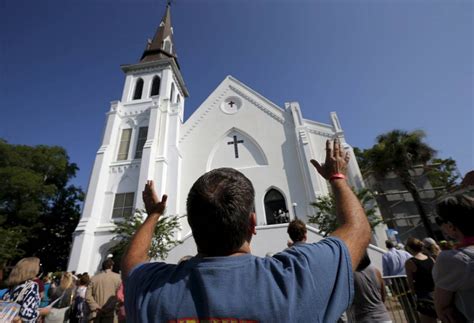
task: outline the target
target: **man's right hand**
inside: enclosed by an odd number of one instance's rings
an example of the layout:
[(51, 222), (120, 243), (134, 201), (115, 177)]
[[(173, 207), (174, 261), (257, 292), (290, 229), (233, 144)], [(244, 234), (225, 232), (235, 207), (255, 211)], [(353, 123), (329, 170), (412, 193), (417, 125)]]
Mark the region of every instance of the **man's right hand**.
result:
[(149, 252), (155, 228), (160, 216), (165, 212), (166, 207), (167, 195), (163, 195), (161, 202), (155, 191), (153, 181), (149, 180), (146, 184), (143, 193), (143, 199), (148, 217), (135, 233), (132, 237), (131, 241), (122, 258), (122, 263), (121, 267), (123, 280), (127, 279), (130, 272), (133, 268), (142, 263), (149, 261), (148, 252)]
[(311, 164), (316, 168), (319, 174), (328, 180), (335, 174), (341, 174), (346, 175), (347, 171), (347, 168), (350, 156), (341, 146), (340, 142), (337, 137), (332, 143), (329, 139), (326, 142), (326, 158), (324, 163), (322, 164), (315, 160), (314, 159), (310, 160)]
[(167, 195), (163, 195), (163, 196), (160, 202), (154, 187), (154, 183), (152, 180), (148, 180), (145, 186), (145, 188), (142, 194), (143, 199), (146, 211), (149, 217), (151, 214), (158, 215), (162, 215), (166, 209)]
[(349, 251), (351, 258), (354, 271), (364, 255), (370, 239), (370, 227), (364, 210), (360, 202), (346, 181), (343, 179), (346, 174), (350, 155), (341, 148), (340, 141), (336, 138), (332, 143), (329, 139), (326, 143), (326, 159), (324, 164), (319, 164), (315, 159), (310, 161), (321, 176), (330, 181), (335, 200), (336, 214), (339, 226), (331, 235), (339, 238), (344, 241)]

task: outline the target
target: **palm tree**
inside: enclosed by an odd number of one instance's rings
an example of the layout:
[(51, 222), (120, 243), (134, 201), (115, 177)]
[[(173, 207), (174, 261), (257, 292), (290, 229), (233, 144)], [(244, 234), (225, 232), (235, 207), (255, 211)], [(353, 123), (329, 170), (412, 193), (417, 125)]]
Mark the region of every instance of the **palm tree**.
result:
[(408, 132), (397, 129), (378, 136), (376, 144), (371, 148), (363, 152), (367, 163), (367, 168), (371, 169), (376, 177), (382, 178), (391, 172), (395, 173), (400, 179), (403, 185), (412, 196), (424, 227), (428, 236), (434, 237), (430, 221), (423, 207), (418, 189), (410, 172), (414, 166), (425, 166), (435, 155), (436, 151), (423, 141), (426, 136), (424, 132), (420, 130)]
[[(316, 215), (308, 215), (308, 222), (317, 225), (324, 237), (328, 236), (338, 228), (340, 224), (338, 223), (336, 213), (336, 202), (335, 197), (331, 192), (328, 196), (319, 196), (315, 202), (310, 203), (316, 210)], [(356, 191), (353, 187), (352, 189), (363, 207), (372, 230), (373, 231), (376, 226), (384, 222), (377, 212), (376, 202), (372, 192), (366, 188)]]

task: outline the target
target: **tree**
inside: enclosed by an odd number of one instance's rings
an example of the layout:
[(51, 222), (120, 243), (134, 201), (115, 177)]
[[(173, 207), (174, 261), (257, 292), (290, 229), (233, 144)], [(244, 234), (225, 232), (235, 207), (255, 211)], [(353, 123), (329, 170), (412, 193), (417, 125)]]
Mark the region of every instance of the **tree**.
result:
[[(161, 216), (155, 228), (150, 250), (148, 256), (152, 259), (165, 259), (172, 248), (181, 243), (181, 241), (175, 240), (173, 236), (173, 233), (180, 228), (179, 220), (182, 217), (178, 216)], [(134, 214), (126, 215), (124, 216), (123, 221), (116, 222), (116, 227), (113, 232), (117, 234), (114, 239), (117, 243), (108, 251), (116, 258), (120, 260), (133, 235), (144, 221), (146, 215), (145, 211), (137, 209)]]
[[(325, 237), (337, 229), (339, 225), (337, 221), (336, 212), (336, 203), (334, 195), (331, 193), (327, 196), (318, 197), (316, 201), (310, 204), (317, 209), (316, 215), (310, 215), (308, 221), (310, 223), (316, 224)], [(379, 224), (384, 222), (381, 217), (377, 215), (376, 208), (376, 201), (370, 190), (365, 188), (355, 192), (354, 192), (364, 208), (366, 214), (372, 230)]]
[[(428, 178), (430, 182), (433, 187), (442, 187), (446, 190), (449, 191), (457, 187), (457, 184), (461, 176), (458, 171), (456, 161), (451, 158), (443, 159), (435, 158), (430, 161), (430, 166), (428, 164), (426, 173)], [(440, 193), (444, 194), (445, 192)]]
[(414, 166), (421, 166), (425, 167), (437, 152), (423, 141), (426, 136), (424, 132), (420, 130), (409, 132), (398, 130), (394, 130), (377, 137), (377, 143), (371, 148), (364, 151), (361, 157), (360, 153), (357, 161), (361, 161), (363, 169), (370, 169), (376, 177), (383, 178), (391, 172), (395, 173), (400, 179), (403, 185), (412, 196), (417, 209), (426, 232), (429, 236), (434, 237), (430, 221), (423, 207), (419, 192), (411, 173)]
[(83, 193), (81, 189), (68, 183), (75, 175), (78, 169), (77, 165), (69, 162), (69, 158), (64, 148), (56, 146), (37, 145), (39, 146), (13, 145), (0, 138), (0, 223), (2, 227), (0, 234), (0, 268), (6, 264), (16, 262), (21, 256), (38, 256), (47, 270), (64, 269), (67, 263), (67, 259), (72, 241), (72, 234), (80, 216), (80, 203), (83, 199)]

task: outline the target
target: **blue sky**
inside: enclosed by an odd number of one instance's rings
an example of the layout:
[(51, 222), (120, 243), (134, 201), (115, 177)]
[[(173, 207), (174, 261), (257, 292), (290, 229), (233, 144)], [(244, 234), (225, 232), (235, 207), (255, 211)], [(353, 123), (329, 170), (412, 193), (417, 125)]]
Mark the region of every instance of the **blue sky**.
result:
[[(374, 144), (376, 136), (396, 128), (407, 130), (423, 129), (428, 135), (427, 141), (443, 158), (454, 157), (462, 174), (474, 168), (474, 61), (474, 1), (452, 1), (340, 0), (330, 1), (236, 0), (176, 0), (171, 9), (175, 40), (182, 72), (191, 96), (186, 101), (185, 112), (187, 118), (228, 74), (232, 75), (282, 107), (286, 101), (299, 101), (304, 118), (329, 123), (329, 111), (338, 112), (348, 142), (353, 146), (368, 148)], [(120, 65), (138, 62), (148, 38), (152, 37), (164, 11), (165, 1), (151, 0), (1, 0), (0, 5), (0, 137), (14, 144), (43, 144), (63, 146), (80, 169), (75, 183), (86, 189), (96, 152), (99, 146), (110, 101), (120, 99), (124, 80)]]

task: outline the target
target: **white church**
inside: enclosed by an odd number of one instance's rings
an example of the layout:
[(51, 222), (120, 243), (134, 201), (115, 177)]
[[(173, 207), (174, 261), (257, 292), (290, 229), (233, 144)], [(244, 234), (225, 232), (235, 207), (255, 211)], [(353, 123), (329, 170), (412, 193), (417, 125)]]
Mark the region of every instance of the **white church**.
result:
[[(325, 180), (315, 172), (309, 161), (313, 158), (322, 161), (324, 157), (326, 140), (338, 136), (350, 154), (349, 183), (357, 189), (363, 187), (364, 183), (352, 149), (345, 140), (344, 133), (336, 113), (330, 113), (330, 124), (305, 119), (297, 102), (288, 102), (280, 107), (232, 76), (227, 76), (188, 119), (184, 120), (185, 99), (188, 93), (177, 59), (169, 5), (153, 39), (149, 41), (139, 63), (121, 66), (126, 77), (121, 100), (112, 102), (107, 117), (102, 143), (97, 152), (80, 221), (76, 229), (68, 269), (72, 271), (96, 273), (113, 243), (115, 223), (138, 208), (143, 208), (141, 193), (147, 180), (154, 179), (158, 194), (168, 194), (167, 215), (185, 215), (187, 194), (194, 181), (205, 172), (220, 167), (231, 167), (239, 170), (252, 181), (255, 188), (255, 202), (258, 226), (256, 235), (252, 241), (252, 253), (260, 257), (285, 249), (288, 238), (286, 233), (287, 221), (298, 217), (306, 222), (308, 214), (314, 214), (315, 210), (309, 205), (319, 196), (329, 194), (329, 187)], [(175, 263), (183, 256), (196, 254), (196, 248), (187, 220), (183, 216), (180, 230), (175, 237), (183, 242), (171, 251), (166, 261)], [(382, 249), (371, 245), (370, 253), (376, 265), (380, 266)], [(308, 241), (313, 242), (322, 239), (316, 228), (308, 226)], [(382, 228), (374, 237), (373, 242), (378, 245), (385, 239)]]

